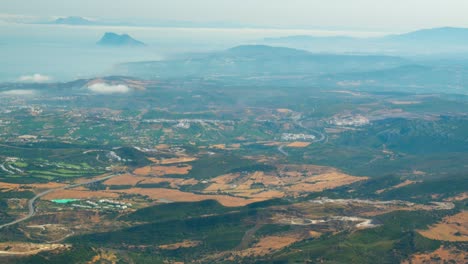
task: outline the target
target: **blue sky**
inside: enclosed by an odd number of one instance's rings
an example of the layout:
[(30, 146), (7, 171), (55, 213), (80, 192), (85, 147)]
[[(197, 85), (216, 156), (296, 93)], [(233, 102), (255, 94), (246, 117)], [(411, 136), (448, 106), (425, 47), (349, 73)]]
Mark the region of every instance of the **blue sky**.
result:
[(46, 17), (75, 15), (96, 18), (138, 20), (157, 20), (190, 21), (201, 23), (226, 22), (243, 25), (251, 25), (273, 27), (284, 27), (295, 28), (299, 27), (316, 28), (379, 29), (396, 31), (445, 26), (468, 27), (468, 0), (462, 0), (168, 0), (164, 1), (158, 0), (1, 0), (0, 5), (0, 13), (8, 14), (37, 16)]

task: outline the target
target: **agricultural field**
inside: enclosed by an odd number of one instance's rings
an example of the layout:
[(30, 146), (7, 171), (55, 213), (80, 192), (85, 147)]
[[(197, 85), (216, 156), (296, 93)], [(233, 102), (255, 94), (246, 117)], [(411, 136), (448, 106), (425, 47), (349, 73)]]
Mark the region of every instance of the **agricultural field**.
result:
[[(226, 80), (210, 81), (197, 79), (145, 81), (108, 77), (111, 83), (133, 85), (135, 92), (126, 96), (110, 95), (112, 101), (81, 93), (80, 85), (104, 80), (87, 80), (81, 83), (43, 84), (33, 89), (49, 89), (54, 95), (0, 101), (0, 248), (0, 258), (15, 263), (61, 263), (64, 259), (92, 263), (114, 262), (131, 263), (192, 263), (194, 258), (203, 263), (301, 263), (305, 260), (311, 263), (421, 263), (435, 258), (458, 261), (466, 257), (467, 179), (466, 171), (468, 118), (463, 110), (467, 105), (466, 98), (443, 95), (315, 89), (296, 83), (294, 88), (255, 83), (257, 90), (245, 83)], [(35, 207), (31, 216), (30, 203)]]

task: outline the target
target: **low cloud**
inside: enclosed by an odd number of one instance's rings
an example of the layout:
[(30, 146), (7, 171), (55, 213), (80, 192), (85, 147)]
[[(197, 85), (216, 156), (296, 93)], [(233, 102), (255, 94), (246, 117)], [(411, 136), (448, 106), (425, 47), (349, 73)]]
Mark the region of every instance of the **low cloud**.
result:
[(128, 86), (120, 84), (116, 85), (110, 85), (106, 83), (97, 83), (90, 85), (87, 87), (90, 91), (101, 94), (107, 94), (122, 93), (126, 93), (130, 92), (130, 88)]
[(41, 20), (39, 18), (35, 16), (23, 15), (12, 14), (4, 13), (0, 13), (0, 21), (3, 21), (13, 23), (33, 23), (39, 21)]
[(36, 90), (22, 90), (18, 89), (16, 90), (9, 90), (1, 92), (0, 93), (1, 95), (18, 96), (29, 96), (34, 95), (36, 94)]
[(35, 82), (37, 83), (50, 81), (52, 77), (40, 74), (35, 73), (37, 74), (29, 75), (25, 75), (20, 77), (19, 80), (23, 82)]

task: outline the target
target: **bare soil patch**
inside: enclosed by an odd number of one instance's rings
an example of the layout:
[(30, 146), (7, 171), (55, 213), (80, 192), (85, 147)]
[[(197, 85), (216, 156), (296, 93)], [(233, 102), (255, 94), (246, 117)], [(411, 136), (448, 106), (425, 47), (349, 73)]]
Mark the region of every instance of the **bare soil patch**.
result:
[(164, 165), (180, 163), (185, 163), (197, 160), (197, 158), (193, 157), (180, 157), (176, 158), (162, 159), (160, 162), (160, 164)]
[(420, 230), (419, 233), (424, 236), (430, 239), (457, 242), (455, 241), (464, 242), (468, 242), (468, 211), (463, 211), (463, 212), (450, 216), (444, 218), (443, 221), (431, 227), (427, 230)]
[(405, 180), (405, 181), (394, 186), (384, 189), (377, 190), (375, 193), (378, 194), (380, 194), (386, 191), (387, 191), (403, 187), (413, 184), (421, 182), (422, 181), (417, 181)]
[(87, 262), (87, 264), (102, 263), (110, 263), (114, 264), (117, 263), (118, 259), (118, 258), (114, 252), (108, 250), (100, 249), (99, 248), (97, 255), (94, 256), (91, 260), (92, 261)]
[(310, 165), (278, 165), (278, 172), (265, 172), (259, 171), (245, 174), (233, 173), (219, 176), (211, 180), (209, 186), (203, 191), (206, 193), (223, 192), (240, 197), (253, 198), (275, 198), (287, 196), (298, 196), (305, 193), (316, 192), (349, 184), (367, 179), (367, 177), (360, 177), (348, 175), (333, 168)]
[(147, 178), (143, 177), (136, 176), (129, 174), (122, 174), (124, 175), (117, 176), (107, 180), (103, 183), (106, 185), (130, 185), (134, 186), (135, 185), (139, 182), (144, 180)]
[(31, 243), (11, 242), (7, 242), (3, 243), (0, 243), (0, 255), (34, 255), (40, 252), (53, 250), (60, 249), (67, 249), (71, 247), (70, 245), (62, 244), (41, 244)]
[(453, 197), (447, 198), (446, 201), (462, 201), (468, 199), (468, 192), (465, 192)]
[(198, 246), (201, 242), (200, 241), (184, 240), (184, 241), (172, 244), (163, 245), (159, 246), (160, 249), (173, 250), (181, 248), (187, 248), (194, 247)]
[(428, 253), (424, 253), (412, 255), (409, 260), (403, 261), (402, 264), (416, 264), (439, 263), (466, 263), (468, 257), (466, 252), (460, 250), (455, 248), (445, 247), (443, 246), (438, 249), (432, 252)]
[(169, 149), (171, 147), (167, 144), (160, 144), (154, 147), (159, 150)]
[(299, 142), (293, 142), (285, 146), (288, 146), (286, 147), (299, 148), (304, 148), (310, 145), (312, 143), (310, 142), (301, 142), (297, 141)]
[(279, 108), (275, 110), (279, 113), (291, 113), (292, 111), (292, 110), (284, 108)]
[(240, 251), (238, 254), (242, 256), (263, 256), (279, 250), (301, 240), (300, 236), (294, 235), (288, 235), (290, 236), (284, 235), (286, 236), (267, 236), (262, 238), (254, 245), (250, 248)]
[(140, 184), (152, 184), (167, 183), (169, 184), (171, 188), (179, 188), (180, 186), (187, 185), (194, 185), (198, 183), (198, 180), (192, 178), (188, 179), (176, 178), (169, 178), (159, 177), (157, 178), (145, 178), (145, 180), (141, 181)]
[(226, 145), (224, 144), (214, 144), (216, 145), (211, 145), (210, 148), (221, 149), (226, 149)]
[(198, 201), (207, 200), (211, 199), (216, 200), (225, 206), (233, 207), (238, 206), (244, 206), (248, 204), (263, 200), (261, 199), (246, 199), (238, 197), (234, 197), (226, 195), (203, 195), (195, 194), (174, 189), (156, 188), (147, 189), (145, 188), (134, 188), (127, 190), (119, 190), (120, 193), (137, 194), (147, 196), (152, 199), (164, 199), (176, 202), (183, 202)]
[(297, 195), (304, 192), (315, 192), (322, 191), (326, 189), (332, 189), (341, 186), (350, 184), (358, 181), (367, 180), (367, 177), (361, 177), (351, 176), (343, 173), (337, 172), (329, 172), (331, 173), (326, 173), (315, 176), (310, 176), (305, 179), (300, 181), (293, 185), (285, 188), (288, 191), (293, 193)]
[(188, 165), (181, 165), (179, 166), (148, 166), (140, 168), (134, 170), (134, 174), (141, 175), (139, 176), (150, 175), (158, 175), (177, 174), (182, 175), (187, 174), (192, 168), (192, 166)]
[(12, 190), (16, 190), (20, 189), (20, 185), (19, 184), (15, 184), (0, 182), (0, 191), (2, 192), (6, 192)]

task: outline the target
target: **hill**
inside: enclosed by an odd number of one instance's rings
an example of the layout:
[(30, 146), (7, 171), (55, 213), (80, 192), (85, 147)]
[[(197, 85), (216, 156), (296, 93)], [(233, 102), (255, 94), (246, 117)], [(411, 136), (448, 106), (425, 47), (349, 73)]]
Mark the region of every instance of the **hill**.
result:
[(145, 46), (145, 44), (144, 43), (133, 38), (127, 34), (121, 34), (121, 35), (111, 32), (106, 32), (97, 44), (103, 46)]
[(128, 75), (147, 78), (155, 77), (168, 78), (180, 76), (190, 76), (194, 77), (209, 76), (270, 76), (315, 75), (325, 72), (333, 73), (361, 71), (391, 68), (401, 65), (406, 61), (401, 58), (388, 56), (316, 54), (301, 50), (288, 48), (259, 45), (245, 45), (232, 48), (224, 51), (201, 54), (193, 54), (170, 60), (127, 63), (118, 65), (116, 69), (116, 74)]

